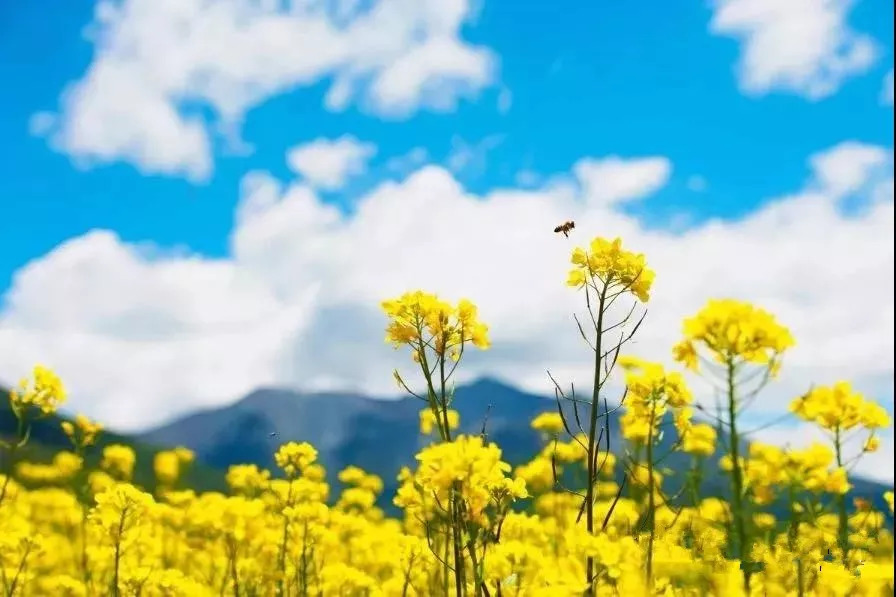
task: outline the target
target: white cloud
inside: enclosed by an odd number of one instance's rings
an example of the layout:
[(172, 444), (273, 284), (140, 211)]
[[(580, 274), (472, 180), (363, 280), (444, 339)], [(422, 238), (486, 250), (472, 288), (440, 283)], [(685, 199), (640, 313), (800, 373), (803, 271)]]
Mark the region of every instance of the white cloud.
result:
[(885, 76), (881, 93), (881, 101), (884, 105), (893, 106), (894, 100), (894, 71), (891, 69)]
[(848, 77), (865, 72), (877, 58), (876, 44), (869, 36), (853, 31), (847, 23), (847, 16), (855, 0), (715, 0), (710, 30), (714, 33), (740, 39), (742, 46), (738, 69), (741, 88), (751, 95), (762, 95), (774, 90), (792, 92), (814, 100), (834, 94)]
[(461, 97), (471, 95), (492, 82), (496, 61), (488, 49), (466, 43), (461, 37), (461, 27), (474, 16), (469, 0), (377, 0), (361, 5), (350, 0), (328, 2), (235, 0), (214, 3), (202, 0), (100, 0), (88, 32), (96, 51), (86, 74), (62, 93), (59, 120), (49, 133), (52, 146), (88, 164), (122, 160), (132, 162), (143, 172), (187, 176), (197, 181), (208, 177), (212, 169), (212, 137), (207, 120), (196, 108), (224, 123), (225, 131), (235, 131), (247, 110), (280, 93), (331, 80), (325, 103), (331, 109), (341, 109), (353, 103), (380, 115), (403, 117), (421, 108), (451, 110)]
[(287, 163), (293, 171), (300, 175), (314, 187), (329, 191), (341, 189), (351, 177), (361, 174), (366, 170), (369, 159), (373, 157), (377, 151), (375, 145), (361, 142), (348, 134), (334, 140), (319, 138), (306, 144), (292, 148), (287, 154)]
[[(228, 259), (216, 261), (181, 255), (147, 255), (100, 231), (70, 241), (18, 271), (0, 318), (0, 371), (14, 380), (38, 361), (57, 368), (71, 386), (72, 406), (124, 429), (143, 427), (193, 408), (233, 400), (259, 385), (283, 385), (307, 390), (337, 385), (378, 395), (396, 395), (391, 368), (411, 370), (410, 359), (382, 342), (385, 321), (378, 302), (410, 289), (423, 288), (456, 299), (465, 296), (477, 302), (492, 331), (493, 350), (469, 353), (460, 382), (487, 373), (541, 393), (549, 392), (546, 367), (560, 380), (587, 387), (590, 355), (578, 336), (570, 313), (582, 311), (581, 296), (564, 286), (570, 250), (595, 235), (621, 236), (627, 246), (646, 254), (657, 275), (648, 317), (630, 351), (668, 362), (683, 319), (713, 297), (730, 296), (753, 301), (775, 313), (794, 333), (799, 343), (787, 357), (781, 379), (765, 391), (753, 407), (756, 420), (773, 417), (811, 383), (825, 384), (843, 378), (893, 407), (893, 242), (892, 153), (884, 169), (868, 166), (881, 149), (846, 143), (811, 158), (812, 176), (804, 189), (772, 201), (739, 222), (715, 221), (680, 232), (649, 230), (614, 208), (614, 202), (643, 195), (663, 184), (665, 167), (643, 168), (643, 160), (600, 159), (583, 161), (602, 173), (592, 184), (561, 183), (532, 190), (507, 189), (471, 196), (445, 169), (427, 165), (399, 183), (386, 182), (359, 200), (354, 215), (344, 216), (303, 184), (284, 185), (264, 172), (246, 177)], [(843, 197), (856, 191), (878, 199), (865, 210), (847, 217), (837, 207)], [(572, 218), (578, 224), (569, 241), (551, 232), (554, 224)], [(628, 166), (641, 163), (637, 185)], [(695, 385), (701, 400), (709, 399), (704, 385)], [(892, 466), (892, 450), (879, 456)]]
[(812, 157), (810, 162), (814, 172), (815, 184), (823, 191), (838, 197), (846, 196), (861, 191), (862, 187), (879, 181), (883, 170), (892, 169), (892, 152), (883, 148), (855, 142), (845, 142), (829, 151)]
[(655, 192), (667, 183), (672, 168), (669, 160), (663, 157), (654, 157), (634, 159), (624, 159), (617, 156), (600, 159), (583, 159), (574, 166), (574, 173), (584, 189), (586, 197), (595, 205), (608, 206), (641, 198)]

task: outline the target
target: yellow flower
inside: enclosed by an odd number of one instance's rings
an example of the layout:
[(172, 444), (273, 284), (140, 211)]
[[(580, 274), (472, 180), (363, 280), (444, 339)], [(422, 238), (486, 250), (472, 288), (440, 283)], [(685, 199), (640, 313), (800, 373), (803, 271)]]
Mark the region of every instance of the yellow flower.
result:
[(530, 425), (532, 429), (553, 435), (560, 433), (564, 428), (563, 420), (560, 414), (556, 412), (545, 412), (538, 415), (532, 420)]
[(848, 493), (852, 486), (848, 481), (846, 470), (841, 467), (839, 467), (832, 471), (826, 480), (825, 487), (826, 491), (836, 494), (844, 494)]
[(673, 347), (673, 356), (674, 360), (684, 365), (687, 369), (694, 370), (698, 370), (698, 356), (693, 342), (686, 340), (680, 342)]
[(794, 340), (789, 331), (778, 323), (772, 315), (748, 303), (730, 299), (710, 300), (696, 316), (686, 319), (684, 323), (684, 340), (673, 348), (674, 358), (692, 370), (697, 368), (696, 343), (705, 346), (717, 362), (724, 364), (739, 361), (775, 367), (779, 355), (794, 345)]
[(54, 414), (59, 405), (65, 402), (67, 395), (61, 380), (53, 371), (41, 365), (36, 365), (33, 370), (31, 379), (24, 379), (20, 382), (19, 387), (9, 392), (9, 399), (13, 411), (22, 415), (31, 407), (37, 408), (42, 415)]
[[(437, 419), (431, 408), (424, 408), (419, 412), (420, 430), (421, 434), (428, 435), (437, 427)], [(444, 414), (440, 410), (438, 415), (440, 421), (447, 416), (448, 429), (456, 429), (460, 423), (459, 414), (456, 410), (448, 409)]]
[(687, 453), (704, 456), (712, 455), (715, 451), (715, 447), (717, 436), (716, 429), (708, 424), (703, 423), (690, 426), (683, 435), (682, 442), (682, 450)]
[(195, 455), (193, 451), (187, 448), (182, 446), (177, 446), (173, 451), (182, 465), (186, 465), (191, 463), (195, 460)]
[[(692, 401), (692, 396), (681, 375), (675, 372), (666, 372), (661, 365), (644, 361), (631, 357), (621, 359), (622, 368), (627, 369), (626, 382), (628, 390), (626, 402), (626, 412), (620, 419), (623, 437), (635, 443), (643, 444), (651, 437), (655, 443), (659, 437), (659, 427), (668, 408), (682, 409)], [(681, 433), (682, 425), (687, 424), (688, 412), (677, 414), (676, 423)]]
[(440, 357), (448, 356), (456, 361), (465, 343), (470, 343), (481, 349), (489, 348), (488, 327), (479, 320), (476, 306), (468, 300), (461, 300), (456, 307), (440, 299), (436, 295), (418, 291), (406, 293), (395, 299), (384, 301), (381, 306), (391, 321), (387, 328), (386, 341), (397, 347), (406, 344), (412, 346), (412, 355), (417, 363), (421, 357), (420, 350), (425, 346), (429, 346)]
[(317, 460), (317, 450), (307, 442), (298, 443), (294, 442), (290, 442), (281, 446), (275, 454), (275, 463), (290, 477), (296, 476)]
[(131, 479), (136, 461), (136, 456), (132, 448), (128, 446), (120, 444), (112, 444), (104, 447), (100, 465), (102, 469), (120, 481), (127, 481)]
[(60, 424), (63, 431), (75, 447), (85, 448), (94, 444), (97, 435), (102, 431), (103, 427), (100, 423), (90, 421), (85, 415), (79, 414), (75, 417), (74, 422), (64, 421)]
[(180, 461), (176, 452), (172, 451), (163, 451), (156, 454), (154, 458), (154, 472), (159, 483), (163, 485), (173, 485), (177, 480), (180, 474)]
[(233, 465), (229, 467), (226, 476), (226, 481), (228, 485), (235, 493), (246, 494), (253, 494), (266, 487), (270, 478), (270, 472), (266, 470), (260, 469), (257, 465), (251, 464), (245, 465)]
[[(427, 447), (416, 456), (420, 465), (413, 481), (428, 494), (436, 497), (439, 504), (448, 504), (451, 491), (460, 491), (472, 520), (481, 521), (485, 515), (486, 508), (497, 503), (522, 496), (526, 492), (523, 479), (510, 480), (505, 476), (511, 466), (501, 460), (501, 450), (494, 444), (485, 444), (481, 436), (461, 436), (450, 442), (443, 442)], [(409, 505), (411, 495), (400, 491), (396, 501), (396, 505)]]
[(630, 252), (623, 249), (621, 239), (617, 238), (612, 241), (598, 237), (593, 239), (588, 250), (576, 247), (573, 251), (571, 261), (574, 267), (570, 272), (567, 281), (568, 286), (579, 288), (588, 285), (597, 290), (596, 279), (606, 286), (633, 293), (642, 302), (648, 302), (650, 289), (656, 274), (647, 267), (644, 255)]
[(870, 436), (866, 441), (863, 447), (863, 452), (870, 453), (875, 452), (879, 449), (880, 441), (878, 437), (874, 436)]
[(875, 402), (866, 399), (852, 388), (848, 382), (840, 381), (831, 386), (821, 386), (794, 400), (790, 406), (790, 410), (803, 420), (815, 423), (825, 429), (842, 432), (861, 427), (871, 430), (889, 426), (889, 417), (883, 407)]
[(125, 535), (144, 523), (150, 522), (147, 519), (155, 503), (152, 496), (127, 483), (113, 485), (95, 497), (96, 504), (91, 510), (89, 516), (90, 521), (102, 529), (115, 542), (121, 542)]

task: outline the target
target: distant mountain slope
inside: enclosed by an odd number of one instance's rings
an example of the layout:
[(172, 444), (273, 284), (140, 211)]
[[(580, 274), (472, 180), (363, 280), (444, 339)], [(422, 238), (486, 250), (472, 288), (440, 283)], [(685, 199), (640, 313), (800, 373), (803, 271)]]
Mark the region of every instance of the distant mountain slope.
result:
[[(71, 444), (61, 429), (60, 422), (71, 419), (60, 414), (33, 422), (28, 445), (16, 456), (16, 461), (27, 460), (38, 462), (49, 462), (53, 455), (59, 451), (71, 449)], [(142, 486), (150, 489), (154, 487), (153, 461), (156, 452), (165, 449), (131, 436), (108, 431), (100, 434), (97, 445), (89, 449), (86, 459), (88, 466), (95, 467), (99, 461), (103, 447), (112, 444), (124, 444), (133, 448), (137, 458), (134, 475), (135, 482)], [(226, 488), (223, 471), (212, 468), (200, 461), (191, 466), (183, 481), (185, 485), (202, 490), (220, 490)], [(9, 406), (7, 390), (0, 388), (0, 438), (9, 439), (14, 438), (16, 431), (16, 420)], [(0, 464), (5, 468), (4, 456), (0, 453)], [(176, 442), (171, 445), (183, 445)]]
[[(357, 395), (338, 393), (304, 394), (285, 390), (263, 389), (254, 392), (234, 405), (193, 414), (138, 436), (141, 441), (157, 445), (184, 445), (192, 449), (208, 464), (217, 468), (248, 462), (274, 468), (273, 453), (279, 445), (287, 441), (309, 441), (319, 450), (321, 461), (331, 470), (338, 470), (349, 464), (361, 466), (384, 477), (387, 483), (394, 478), (401, 466), (413, 464), (413, 454), (425, 443), (418, 430), (419, 412), (424, 404), (415, 398), (407, 397), (391, 400), (376, 400)], [(532, 456), (539, 445), (537, 434), (529, 428), (529, 420), (539, 413), (556, 408), (554, 401), (522, 392), (490, 379), (457, 388), (455, 405), (461, 416), (461, 433), (479, 433), (488, 411), (487, 430), (489, 437), (500, 445), (511, 462), (520, 462)]]
[[(392, 400), (376, 400), (353, 394), (334, 393), (306, 394), (287, 390), (261, 389), (230, 406), (195, 413), (138, 436), (139, 441), (154, 445), (184, 445), (192, 449), (203, 462), (215, 469), (223, 469), (233, 464), (252, 463), (274, 470), (273, 452), (286, 441), (309, 441), (319, 450), (320, 460), (327, 468), (332, 482), (337, 471), (352, 463), (382, 477), (385, 485), (383, 505), (388, 507), (397, 485), (395, 478), (401, 466), (414, 466), (414, 455), (425, 443), (418, 430), (418, 414), (424, 403), (410, 396)], [(503, 450), (504, 459), (514, 465), (527, 461), (541, 448), (541, 440), (528, 424), (538, 413), (557, 409), (554, 399), (526, 393), (494, 380), (485, 379), (457, 388), (454, 407), (461, 413), (461, 432), (471, 434), (480, 433), (487, 411), (487, 433)], [(717, 467), (717, 458), (711, 458), (705, 471), (704, 492), (709, 495), (720, 495), (725, 491), (727, 480)], [(855, 494), (880, 504), (884, 485), (854, 478)], [(621, 444), (617, 413), (610, 413), (610, 448), (616, 452)], [(688, 456), (675, 452), (661, 464), (675, 471), (688, 467)], [(670, 446), (674, 432), (663, 443), (662, 451)], [(667, 489), (673, 490), (676, 480), (671, 480)]]
[[(391, 500), (397, 487), (396, 476), (402, 466), (414, 466), (414, 455), (428, 440), (419, 435), (418, 424), (422, 402), (409, 396), (391, 400), (375, 400), (358, 394), (335, 393), (305, 394), (288, 390), (260, 389), (229, 406), (197, 412), (136, 436), (104, 431), (96, 448), (88, 456), (88, 466), (97, 464), (102, 447), (115, 442), (132, 446), (137, 454), (136, 482), (150, 489), (153, 484), (152, 459), (159, 450), (180, 445), (190, 448), (198, 457), (183, 483), (198, 490), (224, 490), (223, 473), (231, 464), (253, 463), (276, 472), (273, 455), (279, 445), (288, 441), (308, 441), (318, 448), (320, 461), (327, 467), (331, 483), (335, 481), (335, 473), (351, 463), (382, 477), (385, 485), (381, 505), (392, 511)], [(461, 413), (461, 433), (479, 434), (487, 413), (487, 437), (502, 447), (504, 459), (515, 466), (531, 458), (543, 445), (528, 423), (539, 413), (557, 409), (554, 399), (530, 394), (493, 380), (485, 379), (457, 388), (454, 407)], [(56, 451), (69, 449), (68, 441), (59, 426), (63, 416), (54, 416), (34, 424), (31, 441), (20, 457), (38, 461), (48, 461)], [(718, 468), (716, 458), (711, 458), (705, 468), (704, 495), (724, 495), (727, 479)], [(883, 509), (881, 494), (887, 487), (871, 481), (853, 478), (855, 496), (867, 498)], [(0, 387), (0, 437), (10, 437), (16, 429), (5, 391)], [(621, 443), (617, 413), (610, 413), (610, 448), (618, 454)], [(687, 456), (675, 452), (661, 464), (675, 471), (689, 466)], [(675, 491), (676, 478), (665, 485), (668, 490)], [(662, 442), (668, 448), (674, 433)]]

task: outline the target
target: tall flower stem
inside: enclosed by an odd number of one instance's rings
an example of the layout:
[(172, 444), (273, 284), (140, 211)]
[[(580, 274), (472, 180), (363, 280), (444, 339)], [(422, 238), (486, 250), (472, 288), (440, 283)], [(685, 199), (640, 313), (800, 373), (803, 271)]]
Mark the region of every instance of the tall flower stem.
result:
[[(842, 561), (844, 566), (848, 566), (849, 537), (848, 522), (846, 503), (846, 495), (843, 493), (838, 493), (836, 500), (838, 515), (838, 544), (841, 551)], [(836, 461), (838, 468), (842, 468), (843, 466), (841, 429), (837, 426), (834, 431), (834, 438)]]
[(727, 363), (727, 389), (729, 440), (729, 448), (732, 465), (732, 503), (734, 511), (734, 526), (736, 534), (736, 555), (741, 559), (745, 588), (749, 591), (752, 568), (750, 560), (751, 552), (750, 538), (747, 529), (747, 519), (746, 504), (744, 500), (744, 490), (743, 473), (740, 462), (740, 439), (737, 429), (737, 401), (735, 383), (735, 364), (733, 358), (728, 358)]
[[(604, 283), (599, 297), (597, 318), (595, 326), (596, 335), (594, 349), (595, 354), (594, 365), (594, 382), (590, 414), (588, 441), (588, 475), (586, 487), (586, 527), (589, 535), (594, 533), (594, 495), (597, 460), (596, 455), (597, 448), (596, 439), (597, 424), (600, 400), (602, 352), (603, 320), (608, 285), (609, 281)], [(594, 560), (592, 556), (588, 556), (586, 560), (586, 595), (593, 596)]]
[(646, 449), (646, 453), (648, 476), (648, 506), (647, 519), (649, 534), (648, 546), (646, 564), (646, 571), (648, 587), (653, 587), (653, 557), (655, 537), (655, 482), (653, 473), (654, 469), (654, 448), (653, 443), (654, 439), (653, 432), (655, 421), (656, 405), (656, 401), (651, 401), (651, 412), (648, 429), (648, 433)]

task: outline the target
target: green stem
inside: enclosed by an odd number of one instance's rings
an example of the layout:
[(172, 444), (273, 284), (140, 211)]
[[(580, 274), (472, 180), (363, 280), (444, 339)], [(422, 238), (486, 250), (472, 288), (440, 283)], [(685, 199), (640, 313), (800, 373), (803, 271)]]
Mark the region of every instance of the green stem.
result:
[(116, 538), (114, 552), (114, 568), (112, 585), (113, 593), (116, 597), (120, 595), (119, 581), (120, 575), (121, 545), (127, 509), (124, 508), (120, 517)]
[[(588, 476), (586, 486), (586, 528), (589, 535), (594, 533), (594, 484), (596, 460), (596, 434), (601, 384), (600, 373), (601, 368), (603, 320), (605, 302), (609, 281), (604, 284), (599, 299), (596, 327), (594, 370), (594, 382), (590, 414), (590, 422), (588, 440)], [(594, 571), (594, 560), (592, 556), (588, 556), (586, 560), (586, 595), (590, 597), (594, 595), (593, 583)]]
[[(284, 571), (285, 569), (285, 565), (289, 527), (289, 518), (284, 515), (281, 543), (278, 556), (278, 564), (279, 570)], [(292, 478), (288, 478), (289, 487), (286, 504), (287, 506), (291, 505), (293, 486)], [(280, 596), (284, 595), (285, 576), (279, 579), (278, 584), (278, 595)]]
[(646, 453), (648, 474), (648, 510), (647, 517), (649, 535), (647, 555), (646, 570), (648, 587), (652, 589), (653, 583), (652, 571), (653, 565), (653, 556), (655, 537), (655, 483), (653, 473), (653, 430), (655, 419), (656, 401), (651, 401), (651, 412), (650, 416), (646, 449)]
[(443, 551), (443, 567), (444, 569), (443, 574), (444, 596), (448, 597), (450, 590), (450, 582), (449, 567), (448, 563), (449, 559), (449, 552), (450, 544), (448, 541), (448, 536), (446, 533)]
[[(848, 567), (849, 536), (847, 510), (846, 505), (846, 495), (841, 493), (837, 495), (836, 501), (838, 512), (838, 541), (842, 556), (843, 565)], [(835, 448), (837, 467), (843, 468), (841, 432), (839, 425), (835, 430)]]
[(307, 520), (303, 523), (302, 548), (300, 571), (300, 587), (302, 596), (307, 597), (308, 593), (308, 523)]
[(449, 442), (451, 438), (448, 416), (448, 401), (446, 393), (445, 361), (444, 354), (439, 356), (440, 388), (440, 397), (443, 420), (443, 424), (445, 431), (445, 436)]
[(455, 588), (457, 597), (462, 597), (465, 592), (465, 588), (464, 557), (462, 547), (462, 541), (460, 533), (461, 524), (460, 506), (459, 502), (460, 496), (459, 488), (456, 481), (450, 504), (452, 524), (453, 552), (455, 565), (454, 566)]
[(475, 592), (476, 597), (482, 597), (485, 584), (482, 578), (480, 563), (477, 557), (475, 543), (474, 541), (470, 541), (467, 545), (469, 555), (470, 555), (473, 572)]
[(233, 584), (232, 590), (234, 597), (240, 597), (240, 589), (236, 557), (236, 547), (233, 538), (228, 537), (229, 565), (231, 580)]
[(442, 362), (441, 370), (443, 379), (442, 382), (442, 393), (440, 397), (437, 393), (429, 369), (424, 343), (422, 339), (419, 339), (417, 348), (420, 360), (419, 363), (427, 385), (428, 399), (430, 408), (433, 413), (442, 441), (451, 441), (450, 431), (447, 425), (447, 413), (444, 420), (440, 408), (446, 401), (444, 393), (444, 363)]
[(6, 465), (4, 473), (4, 481), (2, 487), (0, 487), (0, 504), (2, 504), (7, 492), (8, 488), (13, 472), (16, 452), (23, 445), (25, 436), (25, 427), (24, 414), (20, 415), (17, 409), (13, 408), (14, 414), (16, 415), (17, 423), (16, 442), (9, 446)]
[(736, 419), (737, 415), (737, 403), (735, 385), (735, 365), (732, 357), (727, 362), (727, 376), (729, 443), (729, 449), (732, 462), (732, 503), (734, 510), (734, 525), (737, 537), (737, 550), (735, 555), (741, 560), (745, 587), (749, 593), (752, 569), (750, 540), (746, 524), (747, 518), (746, 505), (744, 501), (744, 492), (743, 473), (740, 462), (740, 438), (737, 431)]

